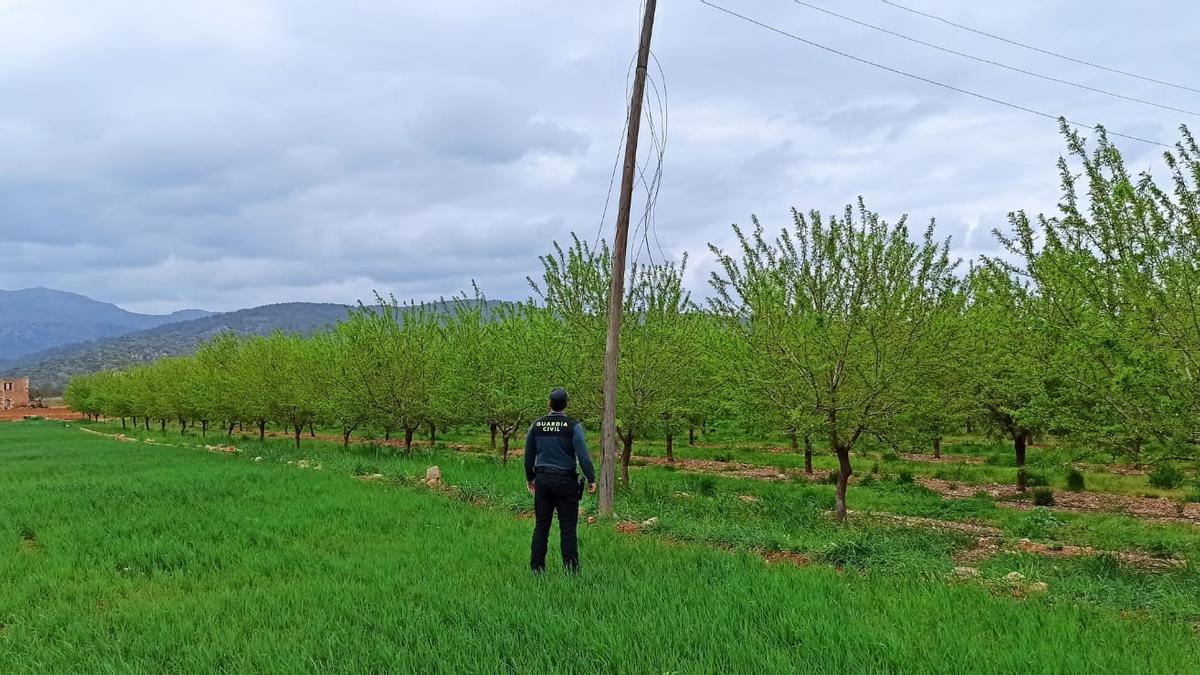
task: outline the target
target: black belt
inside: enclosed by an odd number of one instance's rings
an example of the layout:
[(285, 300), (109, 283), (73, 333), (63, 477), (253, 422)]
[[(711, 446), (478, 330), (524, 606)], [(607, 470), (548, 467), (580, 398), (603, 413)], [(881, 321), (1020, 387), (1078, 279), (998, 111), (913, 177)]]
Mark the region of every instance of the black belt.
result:
[(542, 466), (535, 467), (535, 472), (540, 472), (550, 474), (575, 477), (576, 473), (574, 469), (564, 469), (556, 467)]

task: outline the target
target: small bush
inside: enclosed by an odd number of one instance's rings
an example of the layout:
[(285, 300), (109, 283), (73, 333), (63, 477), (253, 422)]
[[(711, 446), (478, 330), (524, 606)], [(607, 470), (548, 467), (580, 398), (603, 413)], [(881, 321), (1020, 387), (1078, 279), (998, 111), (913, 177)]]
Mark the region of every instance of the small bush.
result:
[(381, 473), (381, 469), (376, 465), (365, 464), (361, 462), (356, 462), (355, 466), (352, 472), (353, 476), (363, 476)]
[(1191, 492), (1183, 497), (1183, 503), (1200, 503), (1200, 489), (1196, 489)]
[(1033, 503), (1037, 506), (1050, 506), (1054, 504), (1053, 490), (1044, 487), (1033, 490)]
[(717, 480), (713, 476), (705, 475), (690, 477), (690, 479), (687, 483), (691, 489), (690, 491), (694, 493), (706, 496), (711, 496), (715, 494), (717, 487)]
[(1173, 465), (1166, 462), (1157, 465), (1148, 477), (1150, 485), (1156, 488), (1163, 489), (1174, 489), (1179, 487), (1184, 483), (1185, 475)]
[(850, 541), (834, 542), (827, 545), (817, 553), (816, 557), (823, 562), (836, 566), (864, 567), (876, 553), (875, 547), (868, 542), (852, 540)]
[(1049, 485), (1049, 480), (1044, 474), (1032, 472), (1027, 472), (1026, 483), (1029, 487), (1045, 487)]
[(1075, 492), (1083, 491), (1085, 488), (1085, 477), (1079, 470), (1072, 468), (1067, 475), (1067, 490)]
[(839, 472), (837, 471), (829, 471), (819, 482), (826, 484), (833, 485), (837, 484), (838, 480)]
[(858, 484), (863, 487), (868, 487), (872, 485), (876, 482), (876, 476), (873, 474), (868, 474), (862, 478), (858, 482)]
[(884, 462), (895, 462), (900, 460), (899, 456), (896, 452), (890, 451), (886, 451), (882, 453), (881, 457)]
[(897, 482), (901, 484), (910, 484), (914, 483), (914, 476), (912, 472), (907, 470), (901, 470), (897, 476)]
[(1053, 537), (1055, 532), (1066, 523), (1058, 518), (1045, 507), (1036, 507), (1023, 518), (1014, 524), (1014, 533), (1018, 536), (1033, 539), (1044, 539)]
[(881, 468), (879, 462), (876, 462), (872, 464), (871, 473), (878, 476), (881, 472)]
[(728, 453), (722, 453), (715, 455), (714, 460), (718, 462), (729, 462), (733, 460), (733, 456)]

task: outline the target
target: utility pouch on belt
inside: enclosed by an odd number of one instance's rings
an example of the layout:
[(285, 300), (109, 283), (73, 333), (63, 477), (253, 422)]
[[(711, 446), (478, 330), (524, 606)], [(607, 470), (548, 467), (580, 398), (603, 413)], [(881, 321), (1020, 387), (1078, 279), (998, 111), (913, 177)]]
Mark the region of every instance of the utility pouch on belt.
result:
[(582, 500), (585, 488), (586, 481), (584, 477), (579, 477), (577, 485), (577, 500)]

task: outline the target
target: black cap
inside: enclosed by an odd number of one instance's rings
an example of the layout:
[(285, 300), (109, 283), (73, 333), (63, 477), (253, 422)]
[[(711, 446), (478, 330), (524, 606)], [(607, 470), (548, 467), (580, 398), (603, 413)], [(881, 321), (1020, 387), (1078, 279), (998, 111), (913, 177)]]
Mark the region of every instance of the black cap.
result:
[(553, 409), (557, 410), (561, 410), (565, 408), (568, 402), (568, 394), (564, 388), (556, 388), (549, 393), (549, 401)]

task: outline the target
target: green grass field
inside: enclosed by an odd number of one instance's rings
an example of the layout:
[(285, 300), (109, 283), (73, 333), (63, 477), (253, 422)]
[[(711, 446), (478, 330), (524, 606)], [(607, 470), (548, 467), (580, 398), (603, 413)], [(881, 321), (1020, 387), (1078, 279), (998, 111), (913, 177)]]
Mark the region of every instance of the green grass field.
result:
[[(504, 468), (492, 458), (427, 448), (410, 456), (311, 442), (297, 452), (285, 441), (237, 441), (243, 452), (233, 455), (110, 440), (56, 422), (0, 424), (0, 672), (420, 671), (425, 672), (1200, 672), (1200, 585), (1193, 570), (1153, 575), (1119, 568), (1102, 559), (1059, 561), (996, 558), (986, 563), (982, 582), (952, 583), (945, 578), (962, 535), (885, 526), (865, 518), (837, 527), (823, 514), (832, 498), (830, 486), (699, 477), (658, 469), (639, 469), (632, 487), (618, 495), (618, 513), (627, 518), (660, 517), (647, 536), (623, 536), (608, 522), (580, 528), (584, 574), (531, 577), (526, 570), (530, 521), (518, 515), (531, 507), (516, 462)], [(907, 485), (881, 484), (851, 491), (852, 508), (917, 514), (959, 508), (961, 518), (996, 524), (1013, 537), (1027, 531), (1118, 546), (1164, 547), (1176, 555), (1200, 551), (1200, 531), (1184, 526), (1149, 526), (1116, 516), (1062, 516), (1055, 525), (981, 502), (959, 507)], [(1013, 600), (995, 579), (1014, 568), (1051, 583), (1048, 595)], [(795, 550), (814, 556), (813, 566), (764, 565), (758, 549)], [(454, 494), (429, 491), (414, 479), (438, 463)], [(367, 483), (354, 480), (354, 473), (384, 473), (388, 480)], [(288, 464), (300, 457), (322, 465), (321, 471)]]

